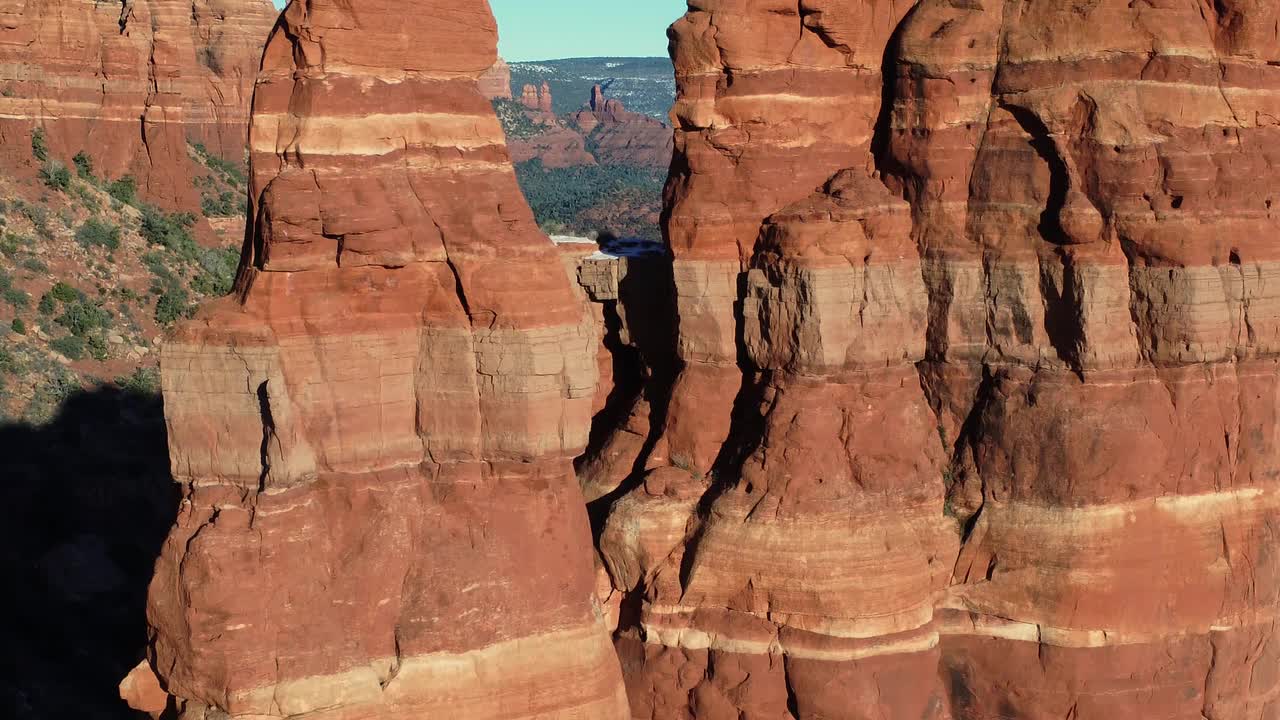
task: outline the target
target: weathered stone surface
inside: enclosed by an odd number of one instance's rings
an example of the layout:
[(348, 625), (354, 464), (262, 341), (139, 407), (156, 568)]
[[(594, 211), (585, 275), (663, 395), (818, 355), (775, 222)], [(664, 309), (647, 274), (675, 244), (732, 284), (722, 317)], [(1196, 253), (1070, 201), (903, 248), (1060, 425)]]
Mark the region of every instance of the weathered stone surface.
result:
[(189, 179), (193, 174), (186, 148), (187, 139), (205, 144), (211, 152), (236, 161), (243, 156), (250, 99), (262, 47), (277, 14), (268, 0), (202, 0), (185, 4), (164, 0), (142, 0), (122, 4), (61, 2), (10, 3), (0, 9), (0, 148), (10, 168), (34, 168), (30, 140), (36, 128), (43, 132), (50, 156), (67, 164), (78, 151), (88, 153), (100, 173), (110, 178), (132, 173), (145, 197), (168, 206), (198, 209), (200, 200)]
[[(164, 352), (174, 470), (188, 496), (152, 589), (156, 669), (192, 719), (213, 708), (251, 717), (625, 717), (649, 720), (833, 719), (980, 720), (1003, 718), (1274, 720), (1280, 716), (1280, 651), (1273, 637), (1280, 596), (1280, 368), (1272, 281), (1280, 174), (1280, 45), (1273, 2), (806, 0), (798, 4), (699, 0), (671, 32), (680, 94), (665, 222), (670, 258), (546, 244), (517, 194), (500, 132), (474, 82), (493, 63), (493, 29), (479, 3), (422, 1), (411, 14), (380, 0), (354, 11), (315, 0), (292, 6), (268, 51), (253, 133), (255, 230), (235, 299), (186, 327)], [(596, 92), (586, 122), (624, 111)], [(521, 99), (536, 114), (546, 93), (529, 85)], [(600, 556), (589, 559), (588, 518)]]
[(621, 678), (599, 603), (588, 521), (571, 462), (587, 443), (594, 395), (598, 338), (552, 244), (540, 234), (519, 192), (497, 120), (476, 81), (496, 59), (496, 27), (484, 3), (423, 1), (412, 8), (381, 0), (350, 4), (315, 0), (291, 4), (268, 44), (254, 102), (251, 194), (252, 228), (235, 296), (207, 308), (164, 346), (162, 359), (173, 472), (186, 496), (158, 563), (150, 600), (154, 668), (187, 717), (416, 718), (622, 718), (627, 714)]
[(1280, 48), (1273, 3), (985, 2), (980, 1), (742, 3), (697, 2), (672, 31), (680, 94), (667, 219), (678, 319), (674, 380), (654, 372), (577, 466), (598, 524), (598, 544), (619, 598), (618, 646), (635, 718), (1118, 718), (1272, 720), (1280, 711), (1280, 655), (1271, 650), (1280, 595), (1276, 315), (1269, 288), (1280, 185)]
[(478, 83), (481, 94), (490, 100), (499, 99), (511, 99), (512, 95), (510, 66), (500, 56), (495, 64), (479, 77)]

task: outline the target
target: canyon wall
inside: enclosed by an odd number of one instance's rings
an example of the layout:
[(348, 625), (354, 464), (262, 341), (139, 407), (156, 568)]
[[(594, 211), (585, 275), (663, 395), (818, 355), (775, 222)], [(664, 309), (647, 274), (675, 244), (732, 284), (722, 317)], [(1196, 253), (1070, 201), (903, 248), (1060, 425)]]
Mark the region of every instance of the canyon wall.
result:
[(669, 255), (550, 246), (519, 195), (499, 125), (475, 82), (495, 61), (496, 29), (483, 1), (421, 0), (410, 14), (386, 0), (293, 3), (267, 48), (251, 132), (253, 225), (235, 297), (209, 308), (164, 347), (164, 384), (173, 470), (186, 498), (151, 587), (152, 666), (186, 718), (516, 718), (989, 720), (995, 718), (1274, 720), (1280, 717), (1280, 651), (1273, 637), (1280, 592), (1280, 390), (1272, 239), (1280, 225), (1280, 12), (1273, 3), (1063, 0), (696, 0), (671, 32), (679, 95), (664, 224)]
[(199, 197), (192, 187), (186, 140), (204, 143), (214, 153), (236, 161), (243, 157), (250, 102), (262, 46), (277, 15), (269, 0), (200, 0), (186, 4), (165, 0), (140, 0), (121, 3), (15, 2), (0, 3), (0, 147), (6, 165), (17, 170), (32, 166), (31, 134), (38, 129), (43, 133), (50, 157), (66, 162), (82, 150), (91, 157), (98, 173), (110, 178), (133, 174), (143, 195), (168, 207), (199, 208)]
[(1280, 176), (1280, 44), (1275, 3), (811, 1), (795, 4), (697, 1), (671, 31), (678, 84), (676, 158), (667, 189), (667, 235), (674, 258), (674, 351), (638, 371), (640, 390), (620, 400), (579, 465), (621, 615), (616, 638), (635, 718), (1155, 718), (1246, 720), (1280, 718), (1280, 654), (1272, 638), (1280, 591), (1276, 306), (1271, 286)]
[(485, 2), (422, 1), (409, 12), (391, 0), (312, 0), (290, 4), (266, 48), (251, 124), (251, 228), (235, 295), (208, 307), (166, 343), (161, 360), (172, 469), (185, 499), (158, 562), (150, 593), (151, 663), (184, 720), (232, 716), (262, 718), (624, 718), (627, 713), (623, 685), (596, 588), (589, 523), (571, 463), (587, 442), (596, 378), (597, 333), (556, 252), (523, 203), (493, 108), (478, 90), (477, 79), (496, 60), (496, 27)]

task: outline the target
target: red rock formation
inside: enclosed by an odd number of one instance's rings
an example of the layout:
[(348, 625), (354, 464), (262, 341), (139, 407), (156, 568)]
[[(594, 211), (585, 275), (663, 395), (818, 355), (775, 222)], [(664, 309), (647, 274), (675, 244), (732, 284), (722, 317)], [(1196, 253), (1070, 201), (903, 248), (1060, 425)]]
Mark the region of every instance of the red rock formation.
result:
[(539, 99), (538, 88), (531, 84), (525, 84), (522, 89), (520, 102), (524, 108), (531, 110), (537, 110), (539, 106)]
[(268, 0), (202, 0), (184, 5), (164, 0), (145, 0), (119, 5), (65, 2), (19, 3), (0, 9), (0, 134), (6, 165), (16, 168), (31, 162), (31, 133), (42, 128), (51, 155), (66, 162), (80, 150), (89, 153), (97, 170), (110, 177), (133, 173), (146, 197), (171, 206), (198, 208), (199, 199), (190, 184), (191, 173), (185, 144), (188, 137), (205, 143), (212, 151), (234, 159), (243, 155), (249, 98), (261, 48), (276, 13)]
[(202, 143), (212, 152), (224, 158), (240, 160), (245, 154), (250, 106), (265, 41), (279, 14), (267, 0), (199, 0), (179, 9), (190, 16), (193, 51), (196, 63), (190, 72), (186, 66), (181, 70), (184, 81), (184, 123), (188, 138)]
[(150, 600), (154, 667), (188, 719), (224, 716), (336, 718), (623, 718), (627, 713), (620, 676), (599, 605), (587, 518), (570, 460), (585, 446), (595, 385), (595, 331), (552, 248), (521, 199), (496, 117), (475, 83), (496, 58), (496, 28), (484, 2), (423, 0), (410, 11), (389, 0), (366, 0), (357, 7), (331, 0), (290, 4), (267, 47), (251, 128), (253, 225), (236, 296), (213, 306), (178, 332), (162, 351), (172, 468), (186, 498), (158, 563)]
[(509, 147), (513, 162), (524, 162), (535, 158), (540, 159), (544, 167), (553, 168), (592, 166), (597, 164), (595, 157), (586, 148), (586, 140), (581, 134), (555, 121), (540, 133), (529, 138), (509, 140)]
[(900, 30), (883, 166), (913, 206), (931, 306), (928, 355), (922, 371), (953, 455), (951, 505), (968, 530), (944, 609), (943, 676), (964, 715), (1272, 719), (1280, 708), (1280, 651), (1270, 647), (1280, 595), (1277, 456), (1275, 308), (1267, 282), (1280, 218), (1270, 208), (1280, 189), (1280, 44), (1275, 3), (1041, 3), (1018, 7), (922, 2)]
[(1275, 307), (1268, 284), (1280, 181), (1280, 44), (1275, 3), (984, 2), (805, 2), (800, 9), (699, 1), (672, 31), (680, 97), (667, 221), (679, 322), (673, 374), (653, 363), (639, 390), (609, 416), (578, 468), (601, 527), (598, 541), (621, 606), (618, 640), (634, 718), (1026, 718), (1272, 720), (1280, 709), (1280, 653), (1271, 642), (1280, 595), (1280, 505)]
[(538, 98), (538, 109), (545, 113), (554, 113), (552, 92), (549, 83), (544, 81), (539, 89)]
[(520, 101), (525, 108), (545, 114), (554, 116), (553, 109), (553, 100), (549, 84), (544, 81), (540, 87), (529, 84), (523, 85)]
[[(256, 227), (237, 299), (188, 326), (164, 352), (173, 465), (188, 500), (157, 568), (152, 607), (158, 673), (194, 719), (210, 708), (263, 717), (620, 717), (617, 673), (602, 640), (612, 622), (632, 719), (977, 720), (1000, 718), (1275, 720), (1280, 712), (1280, 650), (1273, 638), (1280, 593), (1280, 330), (1271, 274), (1280, 190), (1280, 13), (1273, 2), (806, 0), (796, 5), (699, 0), (672, 31), (680, 99), (665, 225), (672, 264), (554, 251), (536, 235), (475, 80), (493, 61), (493, 27), (475, 27), (477, 2), (425, 0), (415, 12), (368, 0), (356, 24), (342, 5), (316, 0), (292, 6), (269, 51), (254, 133)], [(568, 467), (573, 463), (588, 498), (601, 560), (594, 568)], [(593, 93), (592, 120), (624, 111)], [(559, 262), (578, 266), (579, 293), (566, 286)]]
[(654, 118), (641, 114), (627, 111), (621, 102), (615, 99), (606, 99), (600, 86), (595, 85), (587, 108), (574, 113), (570, 119), (583, 135), (589, 137), (597, 162), (609, 165), (635, 165), (665, 168), (670, 165), (674, 142), (672, 129)]
[(481, 94), (490, 100), (499, 99), (512, 99), (511, 78), (511, 71), (509, 66), (500, 56), (495, 64), (482, 74), (478, 82)]

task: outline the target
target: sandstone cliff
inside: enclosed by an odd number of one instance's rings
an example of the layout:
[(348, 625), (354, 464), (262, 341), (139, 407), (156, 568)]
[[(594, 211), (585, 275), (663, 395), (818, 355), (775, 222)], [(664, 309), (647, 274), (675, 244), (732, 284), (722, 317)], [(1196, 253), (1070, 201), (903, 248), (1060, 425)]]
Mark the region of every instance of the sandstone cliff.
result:
[(1280, 708), (1280, 655), (1272, 638), (1280, 592), (1277, 374), (1269, 241), (1280, 225), (1271, 205), (1280, 185), (1280, 48), (1274, 3), (830, 1), (750, 7), (712, 0), (698, 3), (672, 30), (678, 85), (676, 155), (666, 197), (678, 323), (669, 357), (634, 343), (645, 359), (630, 397), (619, 398), (580, 465), (620, 614), (618, 644), (635, 718), (1149, 718), (1270, 720)]
[[(1280, 710), (1280, 651), (1273, 634), (1280, 597), (1280, 390), (1271, 256), (1280, 183), (1280, 39), (1274, 2), (806, 0), (798, 4), (699, 0), (671, 31), (680, 100), (664, 218), (668, 254), (550, 248), (517, 193), (500, 133), (474, 82), (494, 62), (492, 24), (482, 2), (423, 0), (411, 16), (381, 0), (354, 10), (315, 0), (294, 4), (269, 48), (253, 126), (255, 227), (235, 301), (213, 309), (164, 349), (172, 462), (187, 499), (153, 583), (154, 666), (191, 718), (231, 714), (333, 718), (621, 718), (621, 681), (634, 719), (987, 720), (994, 718), (1274, 720)], [(601, 563), (594, 571), (570, 461), (585, 495)], [(621, 674), (604, 641), (611, 626)]]
[(158, 562), (148, 611), (154, 634), (153, 666), (187, 719), (225, 716), (337, 718), (623, 718), (626, 710), (619, 668), (598, 603), (588, 521), (571, 462), (587, 441), (595, 381), (596, 333), (551, 244), (538, 231), (521, 197), (493, 109), (477, 89), (477, 79), (496, 60), (496, 28), (485, 3), (423, 1), (410, 12), (388, 0), (348, 3), (312, 0), (291, 4), (268, 44), (256, 92), (252, 130), (251, 231), (235, 296), (212, 306), (165, 345), (162, 360), (173, 473), (185, 492), (182, 510)]
[(0, 7), (0, 141), (5, 164), (15, 169), (30, 165), (32, 132), (42, 130), (50, 156), (66, 163), (81, 150), (91, 156), (97, 169), (112, 178), (132, 174), (147, 198), (171, 207), (199, 208), (199, 196), (192, 187), (186, 140), (204, 143), (212, 153), (237, 161), (243, 156), (250, 98), (263, 43), (276, 15), (269, 0), (201, 0), (185, 4), (164, 0), (142, 0), (120, 4), (59, 2), (9, 3)]

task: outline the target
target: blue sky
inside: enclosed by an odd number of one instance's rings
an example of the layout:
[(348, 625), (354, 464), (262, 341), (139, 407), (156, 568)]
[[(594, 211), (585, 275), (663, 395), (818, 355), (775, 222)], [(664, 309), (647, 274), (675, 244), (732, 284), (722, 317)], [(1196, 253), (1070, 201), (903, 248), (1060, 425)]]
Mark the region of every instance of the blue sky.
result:
[[(686, 11), (686, 0), (489, 0), (498, 21), (500, 34), (500, 53), (509, 61), (543, 60), (570, 57), (618, 56), (667, 56), (666, 28)], [(286, 0), (274, 0), (278, 8), (283, 6)]]
[(685, 0), (489, 0), (499, 25), (500, 53), (509, 61), (539, 60), (572, 57), (619, 56), (667, 56), (666, 28), (683, 14), (687, 7)]

